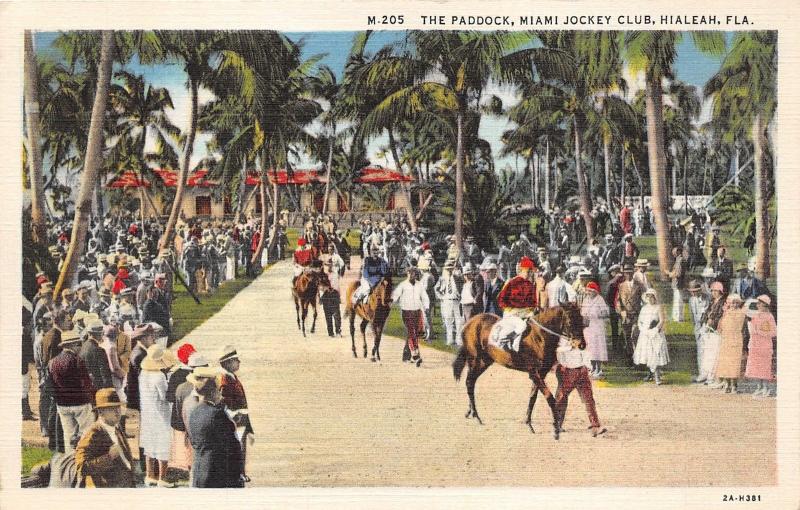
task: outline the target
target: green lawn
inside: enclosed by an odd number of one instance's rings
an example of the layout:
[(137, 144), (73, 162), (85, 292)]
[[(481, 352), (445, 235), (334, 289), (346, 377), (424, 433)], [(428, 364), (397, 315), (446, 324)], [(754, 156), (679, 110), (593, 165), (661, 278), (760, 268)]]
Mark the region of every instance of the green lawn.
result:
[(193, 300), (184, 286), (176, 281), (174, 288), (174, 299), (172, 307), (172, 313), (174, 324), (171, 343), (177, 342), (216, 313), (232, 298), (240, 291), (251, 283), (255, 278), (244, 276), (244, 268), (239, 268), (236, 280), (226, 281), (211, 294), (198, 296), (201, 302), (199, 305)]
[(40, 463), (49, 461), (53, 453), (48, 448), (42, 447), (30, 446), (23, 441), (22, 446), (21, 473), (23, 477), (30, 475), (32, 467)]

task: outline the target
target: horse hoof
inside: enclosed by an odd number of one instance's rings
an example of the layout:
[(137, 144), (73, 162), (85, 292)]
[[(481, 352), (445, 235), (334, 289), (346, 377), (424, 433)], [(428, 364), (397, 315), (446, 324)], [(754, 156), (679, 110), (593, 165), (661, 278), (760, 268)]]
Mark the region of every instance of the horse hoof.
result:
[(480, 426), (484, 425), (482, 421), (478, 415), (476, 413), (474, 416), (478, 422)]
[(374, 363), (378, 361), (376, 359), (373, 355), (373, 357), (371, 357), (371, 361)]
[(465, 418), (470, 418), (472, 413), (471, 409), (470, 410), (469, 409), (465, 415)]
[(554, 430), (554, 438), (555, 440), (559, 440), (560, 436), (560, 434), (558, 430)]
[(357, 360), (358, 357), (356, 352), (354, 350), (353, 354), (354, 358), (356, 358)]

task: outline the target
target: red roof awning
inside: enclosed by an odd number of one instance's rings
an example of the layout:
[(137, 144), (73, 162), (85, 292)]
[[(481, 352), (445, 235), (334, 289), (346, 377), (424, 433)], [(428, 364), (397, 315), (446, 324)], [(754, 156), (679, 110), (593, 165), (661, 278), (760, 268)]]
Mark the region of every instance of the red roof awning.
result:
[[(187, 181), (187, 186), (192, 187), (213, 187), (217, 185), (216, 182), (207, 180), (205, 176), (209, 173), (207, 169), (200, 169), (189, 174)], [(158, 175), (162, 180), (165, 186), (170, 187), (176, 187), (178, 182), (178, 176), (176, 172), (164, 169), (153, 169), (152, 171)]]
[[(312, 169), (294, 169), (290, 178), (286, 169), (281, 169), (277, 171), (277, 184), (280, 186), (290, 184), (295, 184), (299, 185), (315, 183), (323, 183), (328, 182), (323, 171)], [(251, 186), (256, 186), (260, 184), (260, 179), (259, 172), (255, 171), (249, 171), (247, 177), (245, 184)], [(270, 184), (275, 180), (275, 172), (268, 169), (267, 174)]]
[(377, 184), (397, 182), (411, 182), (414, 180), (412, 176), (405, 175), (400, 172), (377, 166), (379, 167), (365, 167), (361, 169), (359, 177), (355, 178), (353, 182), (364, 184)]
[(132, 171), (126, 171), (110, 182), (106, 184), (106, 188), (116, 189), (131, 188), (149, 187), (150, 183), (143, 179), (139, 179), (136, 173)]

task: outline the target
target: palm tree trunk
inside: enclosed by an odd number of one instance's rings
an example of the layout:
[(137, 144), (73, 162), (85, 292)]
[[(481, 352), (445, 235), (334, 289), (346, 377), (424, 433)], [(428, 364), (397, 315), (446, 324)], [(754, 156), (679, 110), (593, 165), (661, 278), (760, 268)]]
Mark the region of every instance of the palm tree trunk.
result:
[(527, 165), (530, 172), (531, 199), (531, 204), (535, 206), (537, 202), (536, 184), (536, 180), (535, 173), (536, 173), (534, 161), (535, 153), (531, 152), (531, 156), (528, 158)]
[(189, 172), (189, 168), (196, 134), (198, 110), (198, 91), (199, 85), (195, 80), (190, 78), (191, 100), (190, 125), (188, 136), (184, 149), (184, 159), (179, 173), (175, 196), (167, 223), (163, 234), (159, 244), (159, 248), (167, 248), (171, 247), (175, 234), (175, 226), (181, 210), (183, 197), (185, 190)]
[[(260, 225), (261, 235), (256, 249), (251, 258), (251, 264), (260, 263), (261, 257), (267, 234), (268, 217), (267, 196), (266, 192), (268, 184), (267, 174), (267, 170), (264, 166), (264, 161), (266, 158), (262, 156), (260, 159), (260, 190), (259, 190), (262, 207), (261, 208), (261, 220)], [(273, 209), (277, 209), (277, 207), (273, 205)], [(275, 178), (275, 182), (277, 185), (277, 178)]]
[(40, 142), (40, 127), (38, 93), (38, 68), (34, 51), (32, 34), (30, 30), (24, 30), (24, 66), (25, 70), (24, 85), (25, 106), (29, 162), (29, 174), (31, 190), (31, 220), (33, 241), (38, 244), (46, 243), (46, 223), (44, 185), (42, 170), (42, 156)]
[(463, 225), (464, 197), (463, 188), (464, 158), (463, 135), (464, 109), (459, 107), (456, 118), (457, 131), (456, 136), (456, 164), (455, 187), (455, 209), (454, 213), (455, 217), (454, 231), (455, 243), (460, 250), (463, 245)]
[(651, 188), (651, 205), (655, 221), (658, 260), (661, 275), (671, 270), (671, 258), (669, 236), (669, 227), (665, 201), (665, 197), (667, 189), (666, 180), (666, 161), (664, 139), (662, 92), (660, 78), (646, 80), (646, 89), (645, 93), (646, 109), (649, 169)]
[(272, 204), (273, 202), (273, 219), (270, 238), (270, 241), (267, 248), (269, 253), (274, 253), (275, 247), (277, 243), (277, 235), (279, 224), (279, 188), (277, 182), (277, 176), (274, 181), (272, 189), (273, 195)]
[(545, 158), (544, 181), (544, 189), (545, 193), (544, 198), (545, 210), (549, 211), (550, 207), (550, 169), (549, 146), (549, 139), (545, 139)]
[(765, 164), (765, 147), (767, 142), (762, 123), (761, 113), (757, 113), (753, 119), (752, 135), (754, 146), (754, 196), (756, 232), (755, 254), (756, 260), (755, 272), (760, 279), (765, 280), (770, 274), (770, 241), (769, 237), (770, 223), (767, 199), (769, 195)]
[(333, 127), (333, 132), (331, 133), (331, 137), (328, 157), (326, 169), (326, 180), (322, 213), (323, 215), (327, 213), (328, 204), (330, 188), (331, 173), (333, 153), (333, 147), (335, 132), (335, 127)]
[(114, 31), (102, 31), (101, 48), (96, 91), (92, 111), (87, 143), (86, 155), (82, 172), (72, 231), (71, 240), (63, 266), (54, 290), (54, 295), (59, 296), (63, 288), (71, 286), (84, 248), (91, 214), (91, 203), (98, 172), (102, 164), (102, 151), (104, 142), (103, 131), (103, 126), (109, 89), (114, 51)]
[(625, 204), (626, 188), (626, 173), (625, 156), (625, 152), (624, 139), (621, 144), (621, 161), (620, 159), (621, 167), (621, 172), (620, 195), (620, 209)]
[(684, 155), (683, 174), (683, 180), (684, 202), (684, 211), (688, 216), (688, 155), (686, 154)]
[(604, 167), (605, 177), (605, 190), (607, 207), (611, 210), (612, 205), (611, 198), (611, 173), (610, 164), (611, 160), (610, 141), (608, 138), (604, 137), (603, 144)]
[[(406, 201), (406, 205), (405, 209), (407, 218), (412, 232), (417, 232), (417, 222), (413, 210), (410, 191), (408, 183), (401, 183), (400, 188), (403, 192)], [(398, 171), (405, 175), (405, 173), (400, 162), (399, 155), (393, 133), (391, 129), (388, 130), (389, 140), (389, 144), (393, 159)]]
[(245, 199), (246, 191), (247, 169), (247, 156), (243, 156), (242, 169), (238, 193), (237, 216), (239, 222), (244, 221), (244, 211), (246, 204)]
[(583, 132), (579, 120), (576, 118), (574, 122), (574, 132), (575, 152), (576, 170), (579, 198), (581, 214), (584, 220), (587, 235), (586, 246), (590, 246), (594, 238), (594, 234), (591, 215), (591, 199), (582, 166), (582, 136)]

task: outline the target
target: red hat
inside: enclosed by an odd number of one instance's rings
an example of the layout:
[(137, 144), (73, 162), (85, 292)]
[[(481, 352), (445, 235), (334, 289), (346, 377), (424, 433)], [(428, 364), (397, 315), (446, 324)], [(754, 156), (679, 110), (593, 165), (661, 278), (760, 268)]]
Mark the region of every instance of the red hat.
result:
[(527, 256), (523, 256), (520, 260), (520, 268), (525, 269), (535, 269), (535, 265), (533, 261), (528, 257)]
[(192, 344), (187, 343), (179, 347), (177, 351), (177, 356), (180, 362), (187, 366), (190, 355), (196, 351)]
[(597, 282), (591, 281), (586, 285), (586, 289), (595, 291), (595, 292), (599, 294), (600, 292), (600, 287)]
[(423, 244), (422, 242), (421, 248), (423, 251), (428, 250), (431, 248), (429, 243), (428, 242), (424, 242)]
[(303, 238), (299, 238), (297, 242), (298, 246), (305, 246), (306, 242), (307, 241)]

